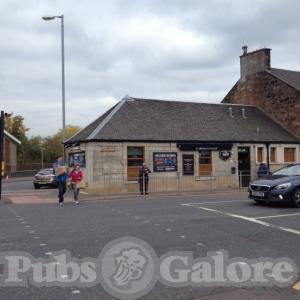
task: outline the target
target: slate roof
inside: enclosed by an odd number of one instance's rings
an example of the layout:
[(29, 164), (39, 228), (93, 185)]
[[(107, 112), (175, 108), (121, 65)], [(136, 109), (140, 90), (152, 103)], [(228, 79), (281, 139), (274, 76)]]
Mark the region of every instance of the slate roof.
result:
[(268, 72), (272, 74), (274, 76), (290, 85), (298, 90), (300, 90), (300, 72), (296, 71), (287, 70), (274, 68), (271, 68)]
[[(299, 143), (299, 139), (293, 135), (255, 106), (224, 104), (214, 104), (190, 102), (168, 101), (148, 99), (130, 98), (125, 98), (103, 115), (85, 128), (66, 142), (67, 145), (80, 142), (99, 141), (137, 141), (160, 142), (230, 142), (260, 142)], [(242, 114), (242, 108), (246, 109), (245, 110), (246, 119)], [(230, 114), (231, 107), (233, 118)]]

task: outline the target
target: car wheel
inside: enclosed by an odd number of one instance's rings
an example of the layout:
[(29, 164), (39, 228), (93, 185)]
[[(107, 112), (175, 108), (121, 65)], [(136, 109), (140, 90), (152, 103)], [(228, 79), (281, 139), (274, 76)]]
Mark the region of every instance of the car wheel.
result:
[(300, 208), (300, 188), (296, 188), (294, 191), (293, 196), (293, 200), (295, 207)]
[(40, 189), (40, 186), (36, 184), (34, 184), (34, 188), (36, 189)]

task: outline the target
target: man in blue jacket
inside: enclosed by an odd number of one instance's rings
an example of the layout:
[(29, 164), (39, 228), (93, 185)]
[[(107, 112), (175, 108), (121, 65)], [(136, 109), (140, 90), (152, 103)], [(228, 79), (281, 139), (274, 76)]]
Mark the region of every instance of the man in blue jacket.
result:
[(62, 159), (62, 157), (63, 156), (59, 155), (56, 157), (56, 161), (53, 164), (53, 171), (56, 176), (56, 181), (58, 185), (58, 194), (59, 204), (63, 206), (64, 196), (66, 189), (67, 173), (66, 166)]

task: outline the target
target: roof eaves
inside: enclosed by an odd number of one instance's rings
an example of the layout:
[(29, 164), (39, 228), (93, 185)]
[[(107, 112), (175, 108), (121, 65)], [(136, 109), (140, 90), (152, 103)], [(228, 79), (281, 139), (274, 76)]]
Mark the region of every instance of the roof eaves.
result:
[(16, 143), (20, 145), (21, 143), (21, 141), (5, 130), (4, 129), (4, 134), (14, 141)]

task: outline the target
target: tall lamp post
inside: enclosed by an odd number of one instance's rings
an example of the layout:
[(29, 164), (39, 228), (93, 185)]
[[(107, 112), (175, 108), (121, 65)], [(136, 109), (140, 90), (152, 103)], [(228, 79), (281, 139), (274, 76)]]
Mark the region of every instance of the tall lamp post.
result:
[[(55, 19), (58, 18), (61, 20), (61, 53), (62, 73), (62, 143), (66, 142), (65, 141), (65, 72), (64, 53), (64, 15), (59, 15), (61, 16), (43, 16), (42, 19), (46, 21), (50, 21)], [(65, 162), (65, 149), (63, 144), (63, 156)]]

